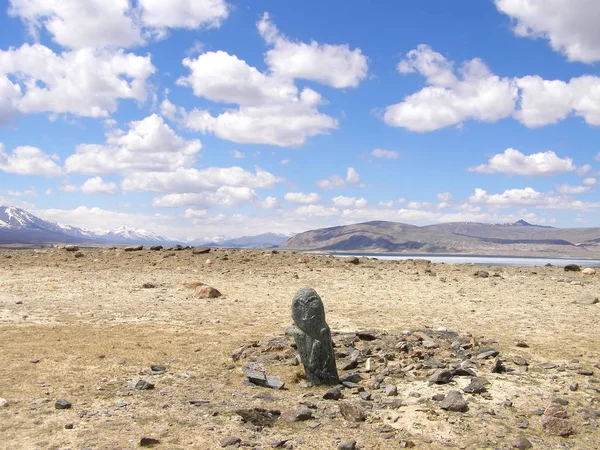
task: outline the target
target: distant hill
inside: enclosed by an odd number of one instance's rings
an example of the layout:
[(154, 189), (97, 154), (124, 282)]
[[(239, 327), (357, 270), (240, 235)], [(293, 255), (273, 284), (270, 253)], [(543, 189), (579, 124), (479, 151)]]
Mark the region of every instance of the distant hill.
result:
[(220, 242), (212, 242), (204, 245), (219, 247), (242, 248), (266, 248), (277, 247), (283, 244), (289, 240), (290, 236), (288, 235), (272, 233), (266, 233), (254, 236), (245, 236), (237, 238), (224, 240)]
[(498, 224), (489, 224), (469, 222), (439, 224), (420, 227), (402, 223), (378, 221), (313, 230), (298, 234), (282, 245), (281, 248), (308, 251), (384, 252), (461, 253), (505, 254), (535, 252), (539, 254), (580, 255), (591, 252), (600, 252), (600, 228), (556, 228), (531, 224), (523, 220), (512, 223)]

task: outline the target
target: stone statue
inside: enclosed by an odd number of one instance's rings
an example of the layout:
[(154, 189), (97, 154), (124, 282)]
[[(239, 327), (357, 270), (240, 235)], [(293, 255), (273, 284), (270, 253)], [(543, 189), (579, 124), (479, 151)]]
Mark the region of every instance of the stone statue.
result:
[(321, 298), (313, 288), (302, 288), (297, 293), (292, 302), (292, 317), (296, 326), (294, 330), (294, 339), (304, 367), (307, 380), (313, 385), (335, 385), (339, 382), (330, 330), (325, 320), (325, 312)]

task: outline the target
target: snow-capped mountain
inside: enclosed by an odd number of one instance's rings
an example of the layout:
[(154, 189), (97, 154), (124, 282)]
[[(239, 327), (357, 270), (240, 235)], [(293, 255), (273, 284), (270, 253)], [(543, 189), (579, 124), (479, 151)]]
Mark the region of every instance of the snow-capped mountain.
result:
[(112, 230), (87, 230), (69, 225), (47, 221), (19, 208), (10, 206), (0, 206), (0, 243), (79, 243), (88, 242), (93, 243), (134, 244), (170, 244), (175, 242), (164, 237), (143, 229), (134, 229), (123, 226)]

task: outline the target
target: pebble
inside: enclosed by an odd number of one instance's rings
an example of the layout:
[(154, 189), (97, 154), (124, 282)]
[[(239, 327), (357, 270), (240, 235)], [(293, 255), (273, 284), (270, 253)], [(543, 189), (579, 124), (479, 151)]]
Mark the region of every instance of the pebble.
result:
[(338, 446), (338, 450), (355, 450), (356, 448), (356, 441), (354, 440), (343, 440)]
[(69, 401), (62, 399), (60, 399), (55, 402), (55, 409), (70, 409), (72, 405), (71, 404)]
[(72, 423), (66, 423), (64, 427), (65, 429), (69, 429), (70, 430), (74, 428), (74, 424)]
[(221, 296), (222, 294), (216, 289), (210, 286), (206, 285), (202, 285), (202, 286), (197, 287), (195, 291), (194, 296), (198, 298), (217, 298)]
[(550, 363), (543, 363), (539, 365), (541, 366), (540, 367), (547, 370), (553, 369), (559, 366), (556, 365), (558, 364)]
[(154, 438), (148, 437), (141, 437), (139, 445), (142, 447), (152, 447), (159, 444), (160, 440)]
[(236, 436), (229, 436), (222, 438), (220, 441), (220, 446), (224, 448), (224, 447), (233, 446), (238, 444), (241, 443), (241, 438), (240, 438)]
[(569, 390), (574, 392), (578, 390), (579, 386), (579, 383), (575, 382), (569, 385)]

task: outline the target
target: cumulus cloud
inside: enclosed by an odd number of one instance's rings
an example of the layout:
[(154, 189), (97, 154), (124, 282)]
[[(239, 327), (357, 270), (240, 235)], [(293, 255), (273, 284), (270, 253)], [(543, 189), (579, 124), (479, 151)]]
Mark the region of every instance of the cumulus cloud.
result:
[(21, 146), (14, 148), (11, 154), (4, 153), (4, 145), (0, 142), (0, 170), (10, 173), (15, 173), (21, 175), (41, 175), (49, 177), (59, 176), (63, 173), (62, 169), (56, 163), (53, 157), (45, 153), (38, 148), (30, 146)]
[(597, 179), (593, 177), (588, 177), (583, 180), (582, 183), (587, 186), (593, 186), (597, 184)]
[(95, 177), (87, 180), (83, 183), (80, 189), (85, 194), (102, 194), (113, 195), (117, 193), (117, 185), (112, 182), (106, 182), (100, 177)]
[(319, 187), (326, 190), (337, 189), (345, 187), (347, 183), (350, 184), (357, 184), (360, 179), (358, 172), (352, 167), (348, 167), (345, 179), (338, 175), (333, 175), (326, 179), (317, 180), (316, 184)]
[(245, 154), (244, 153), (237, 150), (233, 150), (231, 153), (234, 158), (237, 159), (241, 159), (245, 158)]
[(509, 189), (500, 194), (488, 194), (488, 192), (477, 187), (474, 194), (469, 199), (469, 203), (476, 204), (485, 205), (493, 209), (497, 209), (517, 207), (531, 207), (543, 209), (558, 209), (587, 210), (600, 207), (600, 202), (592, 203), (584, 202), (564, 196), (560, 196), (550, 193), (539, 192), (530, 187), (522, 189)]
[(511, 175), (544, 176), (572, 172), (577, 169), (571, 158), (560, 158), (552, 151), (541, 152), (532, 154), (527, 156), (515, 149), (509, 148), (502, 153), (494, 155), (487, 163), (467, 169), (472, 172), (485, 173), (501, 173)]
[(337, 215), (340, 211), (334, 207), (329, 208), (322, 205), (306, 205), (298, 208), (294, 211), (294, 214), (299, 216), (314, 217), (314, 216), (321, 217)]
[(370, 155), (376, 158), (393, 160), (394, 159), (398, 159), (399, 155), (397, 151), (393, 151), (389, 150), (377, 148), (372, 151), (371, 151)]
[(600, 3), (594, 0), (494, 0), (499, 11), (511, 17), (514, 21), (513, 31), (518, 36), (523, 37), (547, 39), (554, 50), (566, 55), (569, 60), (590, 63), (600, 61), (600, 33), (597, 26), (597, 19), (600, 15)]
[(561, 184), (563, 185), (558, 185), (557, 188), (558, 192), (565, 194), (580, 194), (590, 192), (591, 188), (590, 186), (576, 186), (565, 184)]
[(12, 190), (8, 189), (8, 195), (15, 197), (27, 196), (32, 197), (37, 196), (37, 192), (33, 186), (28, 189), (24, 191)]
[(424, 76), (428, 86), (405, 98), (402, 102), (388, 106), (382, 118), (388, 125), (400, 127), (419, 132), (427, 132), (454, 125), (459, 125), (468, 120), (495, 122), (512, 116), (528, 127), (538, 127), (556, 123), (572, 115), (581, 117), (590, 125), (600, 126), (600, 77), (588, 75), (573, 78), (568, 81), (556, 80), (546, 80), (536, 75), (519, 78), (500, 77), (492, 73), (482, 60), (475, 58), (466, 62), (456, 71), (453, 63), (427, 45), (421, 44), (415, 50), (411, 50), (398, 66), (399, 73), (417, 72)]
[(145, 44), (150, 37), (164, 37), (166, 33), (165, 28), (185, 28), (192, 29), (218, 27), (228, 15), (229, 5), (223, 0), (174, 0), (167, 2), (156, 0), (138, 0), (137, 5), (127, 0), (10, 0), (9, 14), (14, 17), (19, 17), (27, 24), (31, 33), (36, 37), (43, 27), (59, 45), (70, 48), (84, 48), (129, 47)]
[(358, 199), (353, 197), (337, 196), (332, 199), (332, 203), (337, 207), (346, 208), (363, 208), (367, 206), (367, 200), (363, 198)]
[(350, 184), (355, 184), (359, 182), (360, 178), (360, 177), (357, 171), (352, 167), (348, 167), (347, 171), (346, 182)]
[(407, 203), (406, 207), (409, 209), (427, 209), (431, 208), (431, 204), (427, 202), (423, 202), (411, 201)]
[(196, 193), (169, 194), (153, 198), (152, 205), (158, 207), (176, 207), (191, 206), (203, 208), (208, 208), (216, 206), (223, 208), (230, 208), (247, 204), (255, 204), (260, 200), (253, 189), (246, 187), (223, 186), (214, 191), (207, 191)]
[(311, 80), (337, 88), (357, 87), (362, 80), (366, 78), (368, 70), (368, 63), (367, 59), (358, 48), (351, 50), (347, 44), (342, 45), (320, 44), (314, 41), (309, 44), (301, 42), (294, 42), (281, 33), (272, 22), (269, 13), (265, 13), (257, 25), (259, 32), (267, 44), (274, 47), (267, 52), (265, 60), (274, 74), (286, 78)]
[(119, 173), (162, 171), (167, 172), (190, 166), (194, 161), (196, 154), (201, 150), (201, 144), (199, 140), (186, 140), (175, 133), (164, 121), (160, 116), (153, 114), (141, 120), (129, 122), (129, 131), (117, 130), (109, 130), (106, 134), (107, 140), (105, 145), (93, 144), (81, 144), (76, 147), (76, 152), (65, 160), (65, 167), (67, 172), (97, 175)]
[(276, 209), (281, 208), (278, 201), (276, 197), (271, 196), (267, 196), (265, 199), (260, 202), (260, 206), (263, 208), (268, 209)]
[(284, 195), (285, 200), (291, 203), (304, 204), (315, 204), (320, 202), (320, 198), (318, 194), (314, 193), (305, 194), (300, 192), (289, 192)]
[(141, 102), (147, 98), (147, 80), (155, 71), (149, 56), (139, 56), (119, 50), (115, 51), (99, 51), (87, 48), (58, 54), (41, 44), (25, 45), (0, 51), (0, 108), (7, 108), (0, 116), (0, 121), (5, 120), (17, 112), (26, 113), (46, 112), (56, 114), (70, 114), (89, 117), (106, 117), (117, 109), (117, 102), (121, 99), (132, 99)]

